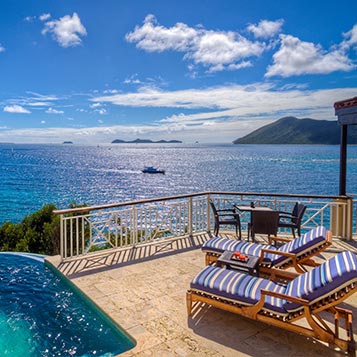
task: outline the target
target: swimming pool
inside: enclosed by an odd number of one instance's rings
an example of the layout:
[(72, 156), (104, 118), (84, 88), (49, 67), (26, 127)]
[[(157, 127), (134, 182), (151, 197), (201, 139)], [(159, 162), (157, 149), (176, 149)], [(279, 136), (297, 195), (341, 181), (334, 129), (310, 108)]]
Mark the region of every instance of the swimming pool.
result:
[(47, 267), (45, 266), (43, 257), (35, 255), (26, 255), (6, 253), (0, 253), (0, 356), (7, 356), (106, 356), (114, 356), (132, 348), (136, 344), (120, 328), (89, 304), (73, 289)]

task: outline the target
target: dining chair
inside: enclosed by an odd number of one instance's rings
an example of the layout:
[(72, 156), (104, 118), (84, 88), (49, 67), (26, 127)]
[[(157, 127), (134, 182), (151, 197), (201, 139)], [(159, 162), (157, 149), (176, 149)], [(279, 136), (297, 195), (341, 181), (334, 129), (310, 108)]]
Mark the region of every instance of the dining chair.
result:
[(293, 208), (292, 212), (288, 212), (280, 211), (279, 214), (279, 221), (278, 226), (284, 228), (290, 228), (292, 232), (294, 239), (295, 237), (295, 228), (297, 231), (299, 237), (301, 234), (301, 226), (302, 218), (305, 212), (307, 207), (303, 204), (298, 202), (296, 202)]
[(218, 236), (220, 226), (223, 225), (231, 225), (235, 226), (235, 228), (236, 234), (239, 239), (241, 239), (241, 228), (240, 215), (236, 211), (234, 208), (230, 209), (217, 209), (214, 203), (210, 198), (209, 202), (214, 218), (215, 223), (214, 226), (214, 236)]

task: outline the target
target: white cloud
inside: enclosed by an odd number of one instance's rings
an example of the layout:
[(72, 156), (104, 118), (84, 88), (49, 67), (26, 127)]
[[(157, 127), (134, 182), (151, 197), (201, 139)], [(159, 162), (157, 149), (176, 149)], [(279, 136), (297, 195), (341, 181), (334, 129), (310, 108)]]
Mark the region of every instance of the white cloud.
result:
[(3, 52), (5, 52), (5, 46), (4, 48), (0, 42), (0, 53)]
[(160, 52), (168, 50), (186, 51), (191, 47), (198, 36), (198, 31), (182, 23), (178, 23), (169, 29), (157, 24), (156, 18), (152, 15), (148, 15), (145, 19), (142, 27), (136, 26), (134, 31), (126, 35), (125, 37), (127, 41), (136, 43), (136, 47), (151, 52)]
[[(160, 91), (146, 88), (139, 92), (107, 96), (105, 102), (96, 98), (91, 98), (92, 104), (100, 102), (109, 107), (109, 103), (124, 106), (147, 107), (146, 111), (160, 112), (154, 108), (165, 106), (171, 109), (171, 114), (164, 117), (157, 117), (156, 121), (149, 124), (104, 126), (102, 119), (97, 118), (98, 124), (94, 127), (85, 127), (76, 121), (69, 118), (63, 124), (70, 127), (47, 128), (39, 123), (39, 128), (15, 129), (3, 128), (0, 132), (0, 141), (23, 142), (62, 142), (66, 140), (72, 140), (76, 143), (90, 144), (99, 143), (109, 143), (115, 138), (132, 139), (138, 137), (147, 137), (155, 140), (164, 139), (177, 139), (192, 143), (197, 140), (201, 142), (229, 142), (275, 120), (288, 115), (318, 119), (336, 120), (334, 113), (333, 103), (340, 100), (355, 96), (356, 88), (340, 88), (320, 90), (307, 90), (299, 86), (280, 88), (268, 83), (256, 83), (244, 86), (233, 85), (200, 89), (190, 89), (178, 91)], [(94, 108), (99, 110), (104, 108)]]
[(123, 83), (126, 84), (142, 84), (142, 81), (138, 79), (138, 75), (136, 74), (133, 75), (129, 77), (130, 78), (125, 79)]
[(342, 43), (343, 47), (345, 44), (347, 47), (351, 46), (353, 47), (357, 45), (357, 24), (355, 24), (351, 30), (346, 33), (343, 34), (346, 40)]
[(80, 19), (77, 13), (73, 13), (72, 18), (69, 14), (57, 20), (50, 21), (46, 22), (41, 34), (51, 33), (54, 39), (63, 47), (67, 47), (76, 46), (80, 45), (82, 41), (80, 36), (86, 36), (87, 32), (85, 28), (82, 24)]
[[(276, 88), (271, 84), (257, 83), (245, 86), (234, 85), (210, 88), (199, 90), (163, 91), (149, 90), (133, 93), (120, 94), (92, 99), (94, 101), (100, 101), (122, 106), (145, 107), (157, 107), (180, 108), (188, 113), (175, 114), (157, 121), (161, 124), (174, 125), (185, 125), (202, 124), (207, 121), (214, 121), (225, 125), (227, 121), (236, 120), (250, 121), (252, 117), (257, 117), (261, 120), (275, 120), (286, 115), (309, 116), (315, 119), (334, 119), (333, 102), (355, 96), (356, 88), (341, 88), (325, 90), (309, 91), (304, 88), (282, 89)], [(219, 134), (221, 130), (217, 125), (216, 129)], [(195, 114), (190, 114), (190, 110), (195, 110)]]
[(34, 102), (29, 101), (27, 104), (27, 105), (35, 107), (46, 107), (51, 105), (51, 103), (49, 102), (36, 101)]
[(51, 18), (51, 14), (49, 13), (45, 13), (41, 15), (40, 14), (39, 18), (41, 21), (45, 21)]
[(276, 76), (287, 77), (295, 75), (308, 74), (325, 74), (337, 71), (350, 71), (356, 67), (341, 48), (333, 49), (329, 52), (322, 49), (320, 45), (316, 45), (310, 42), (304, 42), (297, 38), (290, 35), (280, 35), (281, 43), (280, 48), (273, 56), (273, 65), (269, 66), (267, 70), (266, 77)]
[(27, 114), (31, 113), (30, 111), (19, 105), (8, 105), (10, 106), (5, 106), (3, 109), (4, 112), (12, 113)]
[(57, 110), (50, 107), (50, 109), (49, 107), (46, 111), (46, 113), (51, 114), (62, 114), (65, 112), (61, 110)]
[(107, 110), (103, 108), (99, 109), (96, 109), (95, 112), (100, 113), (98, 114), (103, 115), (107, 114)]
[(267, 46), (262, 42), (252, 42), (238, 33), (234, 32), (214, 31), (209, 31), (202, 28), (193, 28), (181, 23), (176, 23), (173, 27), (167, 28), (157, 23), (156, 19), (153, 15), (149, 15), (144, 19), (144, 24), (140, 27), (136, 26), (134, 30), (126, 35), (126, 41), (136, 43), (136, 47), (149, 52), (159, 52), (171, 50), (185, 53), (184, 59), (192, 59), (195, 64), (201, 64), (209, 68), (211, 72), (221, 71), (227, 69), (232, 70), (247, 67), (248, 61), (240, 62), (246, 58), (254, 56), (260, 56)]
[(26, 16), (24, 19), (25, 21), (30, 22), (34, 21), (36, 18), (36, 16)]
[(261, 55), (264, 50), (264, 44), (256, 42), (254, 43), (238, 34), (231, 32), (215, 32), (211, 31), (205, 33), (200, 37), (194, 50), (186, 54), (185, 58), (193, 58), (193, 62), (215, 67), (215, 71), (225, 69), (225, 65), (235, 65), (239, 68), (246, 67), (241, 65), (238, 61), (248, 57)]
[(90, 105), (90, 108), (97, 108), (102, 106), (102, 104), (100, 103), (94, 103)]
[(284, 23), (285, 22), (281, 19), (276, 21), (272, 21), (264, 20), (260, 21), (258, 25), (254, 25), (252, 24), (248, 26), (248, 30), (252, 32), (256, 38), (268, 39), (269, 38), (273, 37), (279, 33)]
[(103, 93), (109, 94), (113, 94), (118, 93), (118, 90), (114, 89), (108, 89), (103, 91), (105, 92)]

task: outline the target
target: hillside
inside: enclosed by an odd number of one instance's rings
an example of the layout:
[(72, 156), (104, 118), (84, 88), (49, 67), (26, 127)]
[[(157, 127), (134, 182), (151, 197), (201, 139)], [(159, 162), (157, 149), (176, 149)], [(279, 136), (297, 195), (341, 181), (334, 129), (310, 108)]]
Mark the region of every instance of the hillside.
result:
[[(270, 124), (260, 128), (245, 136), (237, 139), (232, 142), (235, 144), (319, 144), (334, 145), (340, 143), (340, 127), (336, 121), (316, 120), (308, 118), (302, 119), (298, 119), (294, 117), (284, 117)], [(357, 126), (348, 126), (348, 144), (357, 144)]]

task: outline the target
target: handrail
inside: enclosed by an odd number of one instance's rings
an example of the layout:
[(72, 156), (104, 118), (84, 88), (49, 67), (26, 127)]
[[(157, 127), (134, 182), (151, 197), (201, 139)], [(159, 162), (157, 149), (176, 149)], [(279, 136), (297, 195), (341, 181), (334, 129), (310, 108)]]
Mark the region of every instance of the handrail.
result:
[(55, 214), (62, 215), (60, 214), (85, 212), (97, 210), (101, 210), (111, 208), (120, 207), (150, 203), (163, 201), (167, 201), (180, 199), (194, 197), (205, 196), (210, 195), (253, 196), (265, 196), (276, 197), (299, 198), (307, 198), (330, 199), (349, 198), (350, 196), (329, 195), (295, 194), (272, 193), (262, 192), (237, 192), (215, 191), (207, 191), (203, 192), (179, 195), (159, 197), (132, 201), (128, 201), (119, 203), (81, 207), (69, 209), (55, 210), (52, 212)]
[[(294, 194), (268, 193), (256, 192), (233, 192), (209, 191), (189, 194), (139, 200), (86, 207), (81, 207), (54, 211), (55, 214), (59, 214), (61, 223), (60, 232), (61, 237), (60, 252), (62, 259), (70, 258), (91, 253), (99, 249), (107, 249), (140, 245), (148, 243), (165, 241), (173, 237), (191, 236), (205, 232), (210, 232), (214, 222), (208, 202), (211, 197), (221, 207), (227, 207), (238, 202), (245, 202), (254, 201), (257, 205), (269, 207), (279, 211), (291, 209), (297, 200), (309, 205), (301, 226), (304, 231), (320, 225), (324, 225), (333, 231), (335, 237), (351, 238), (352, 210), (353, 199), (349, 196)], [(241, 225), (248, 226), (250, 217), (241, 214)], [(280, 233), (290, 233), (281, 228)]]

